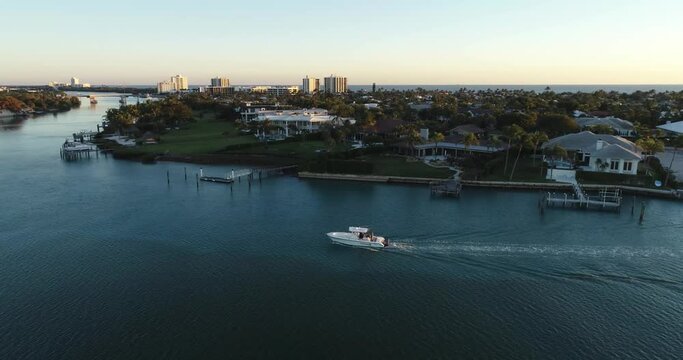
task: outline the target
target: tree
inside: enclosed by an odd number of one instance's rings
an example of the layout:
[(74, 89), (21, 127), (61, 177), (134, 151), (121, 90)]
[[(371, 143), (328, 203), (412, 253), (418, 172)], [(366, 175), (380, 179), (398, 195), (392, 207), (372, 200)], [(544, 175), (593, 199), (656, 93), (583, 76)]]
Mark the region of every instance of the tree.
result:
[(519, 126), (514, 124), (503, 129), (505, 135), (508, 139), (508, 142), (506, 152), (504, 171), (503, 173), (504, 175), (507, 173), (507, 169), (509, 160), (509, 154), (511, 147), (512, 142), (520, 133), (524, 133), (524, 130)]
[(569, 133), (573, 133), (579, 131), (579, 126), (573, 118), (566, 115), (558, 114), (545, 114), (540, 116), (538, 120), (538, 129), (553, 137)]
[(516, 167), (522, 151), (524, 147), (531, 145), (530, 135), (523, 131), (518, 133), (517, 133), (515, 137), (515, 141), (518, 147), (518, 153), (514, 163), (512, 169), (509, 180), (512, 181)]
[(637, 140), (636, 143), (645, 153), (649, 155), (653, 155), (659, 152), (663, 152), (665, 148), (664, 143), (660, 140), (651, 136), (647, 136)]
[(663, 152), (665, 148), (664, 143), (660, 140), (656, 138), (650, 136), (646, 136), (641, 138), (636, 141), (636, 145), (638, 145), (647, 155), (645, 162), (649, 164), (651, 156), (659, 152)]
[(531, 143), (533, 144), (533, 166), (535, 166), (536, 153), (537, 151), (538, 146), (548, 141), (549, 139), (547, 135), (543, 132), (536, 131), (530, 134), (529, 133)]
[(674, 148), (671, 161), (666, 175), (664, 183), (664, 187), (666, 187), (668, 183), (669, 177), (672, 171), (672, 168), (677, 151), (679, 147), (683, 147), (683, 135), (679, 135), (671, 141)]
[(432, 140), (434, 143), (434, 151), (433, 156), (436, 156), (437, 150), (437, 144), (440, 142), (444, 141), (445, 137), (442, 133), (438, 132), (435, 132), (432, 136)]
[(466, 149), (469, 150), (470, 146), (479, 145), (479, 140), (476, 136), (476, 135), (472, 133), (469, 133), (465, 136), (464, 141), (463, 140)]
[(493, 135), (489, 135), (488, 137), (488, 141), (490, 148), (497, 151), (502, 143), (498, 137)]
[(615, 134), (615, 130), (611, 127), (609, 125), (603, 124), (599, 124), (595, 125), (592, 125), (587, 127), (586, 129), (596, 134), (606, 134), (613, 135)]

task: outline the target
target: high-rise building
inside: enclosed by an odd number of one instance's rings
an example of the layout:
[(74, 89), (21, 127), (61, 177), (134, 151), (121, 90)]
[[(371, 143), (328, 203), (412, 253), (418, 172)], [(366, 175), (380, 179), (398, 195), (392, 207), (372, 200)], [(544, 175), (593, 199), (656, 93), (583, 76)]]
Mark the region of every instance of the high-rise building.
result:
[(185, 91), (189, 89), (188, 78), (181, 75), (177, 75), (172, 77), (171, 78), (171, 82), (175, 84), (176, 84), (176, 91)]
[(211, 87), (229, 87), (229, 79), (227, 78), (217, 77), (211, 79)]
[(337, 94), (338, 93), (343, 93), (347, 92), (347, 77), (341, 77), (334, 75), (329, 76), (324, 78), (324, 82), (325, 92)]
[(159, 94), (177, 92), (177, 88), (176, 83), (166, 80), (168, 81), (159, 82), (157, 86), (157, 90)]
[(319, 91), (320, 89), (320, 80), (317, 78), (311, 78), (310, 79), (308, 75), (303, 79), (303, 89), (304, 93), (309, 94), (311, 94)]
[(78, 87), (80, 84), (80, 79), (76, 78), (77, 77), (72, 77), (70, 81), (70, 85), (73, 87)]

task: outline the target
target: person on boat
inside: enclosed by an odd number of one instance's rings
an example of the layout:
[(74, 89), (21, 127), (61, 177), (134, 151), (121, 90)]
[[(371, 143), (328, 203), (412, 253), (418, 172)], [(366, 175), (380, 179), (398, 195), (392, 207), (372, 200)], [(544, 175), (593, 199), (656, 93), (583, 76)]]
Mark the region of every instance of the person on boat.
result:
[(358, 236), (358, 238), (362, 240), (363, 238), (363, 233), (359, 233)]

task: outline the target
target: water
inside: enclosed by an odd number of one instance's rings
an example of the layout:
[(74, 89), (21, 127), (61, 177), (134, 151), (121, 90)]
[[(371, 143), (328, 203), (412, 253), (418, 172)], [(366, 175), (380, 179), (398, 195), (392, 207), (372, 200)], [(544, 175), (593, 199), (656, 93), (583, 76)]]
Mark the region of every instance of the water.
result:
[[(95, 127), (105, 109), (117, 105), (118, 98), (100, 98), (97, 106), (35, 119), (0, 131), (0, 313), (0, 359), (149, 358), (421, 358), (678, 358), (683, 351), (683, 241), (680, 203), (647, 199), (645, 222), (640, 226), (630, 212), (630, 198), (621, 214), (549, 209), (542, 218), (537, 212), (535, 193), (466, 189), (460, 200), (432, 198), (425, 187), (301, 180), (290, 177), (271, 178), (250, 187), (244, 182), (235, 185), (201, 184), (198, 191), (194, 179), (198, 166), (166, 162), (151, 166), (103, 157), (66, 164), (59, 159), (58, 149), (66, 134)], [(370, 225), (391, 239), (393, 247), (379, 252), (330, 245), (323, 233), (343, 229), (349, 225)], [(206, 175), (222, 175), (232, 166), (204, 166)]]

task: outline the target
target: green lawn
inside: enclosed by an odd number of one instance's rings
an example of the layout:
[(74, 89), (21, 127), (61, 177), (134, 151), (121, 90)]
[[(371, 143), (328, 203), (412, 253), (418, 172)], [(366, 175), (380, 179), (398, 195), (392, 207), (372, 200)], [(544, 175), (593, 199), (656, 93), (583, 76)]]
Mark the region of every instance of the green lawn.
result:
[(393, 155), (367, 155), (358, 159), (373, 163), (373, 175), (386, 176), (414, 177), (431, 178), (447, 178), (454, 173), (448, 169), (436, 168), (428, 166), (420, 161), (410, 160), (406, 157)]
[(323, 141), (315, 140), (310, 141), (286, 142), (269, 142), (266, 147), (265, 143), (260, 146), (253, 147), (241, 150), (231, 151), (227, 152), (237, 154), (241, 153), (246, 154), (254, 154), (287, 157), (302, 159), (306, 160), (313, 159), (323, 156), (325, 152), (337, 152), (349, 150), (349, 145), (343, 144), (338, 144), (329, 149)]
[(257, 142), (256, 138), (251, 135), (240, 135), (239, 131), (233, 123), (222, 121), (216, 121), (211, 113), (206, 113), (204, 117), (178, 130), (171, 130), (161, 136), (161, 140), (159, 144), (151, 145), (144, 145), (136, 147), (135, 151), (147, 153), (165, 153), (183, 155), (193, 155), (214, 153), (230, 145), (253, 143)]
[[(546, 182), (545, 175), (545, 170), (541, 170), (542, 163), (540, 159), (536, 160), (535, 165), (531, 158), (522, 154), (515, 169), (512, 181), (529, 182)], [(503, 154), (497, 159), (493, 161), (494, 166), (490, 166), (490, 173), (486, 173), (480, 176), (479, 180), (496, 181), (510, 181), (510, 176), (515, 160), (516, 154), (511, 151), (507, 171), (504, 175), (505, 163), (505, 155)]]

